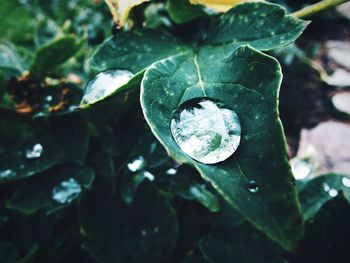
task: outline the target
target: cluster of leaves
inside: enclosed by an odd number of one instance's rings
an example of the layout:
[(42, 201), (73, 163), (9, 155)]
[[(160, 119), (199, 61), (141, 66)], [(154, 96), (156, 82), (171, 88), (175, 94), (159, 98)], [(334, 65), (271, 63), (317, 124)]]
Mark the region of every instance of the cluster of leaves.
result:
[[(336, 253), (340, 258), (347, 251), (349, 244), (338, 245), (339, 235), (347, 230), (341, 228), (350, 212), (350, 177), (331, 174), (295, 184), (288, 161), (283, 131), (278, 112), (278, 95), (282, 77), (280, 65), (276, 59), (263, 53), (292, 43), (302, 32), (308, 23), (287, 15), (281, 6), (264, 3), (247, 3), (236, 6), (222, 15), (214, 14), (200, 6), (193, 6), (187, 1), (158, 1), (141, 5), (133, 15), (135, 29), (117, 32), (96, 48), (87, 65), (87, 60), (96, 43), (102, 41), (111, 29), (107, 7), (103, 5), (69, 0), (44, 1), (32, 0), (23, 4), (13, 1), (0, 5), (0, 13), (6, 18), (0, 36), (15, 43), (0, 42), (0, 67), (0, 262), (260, 262), (309, 261), (326, 262)], [(242, 127), (242, 140), (238, 151), (226, 161), (215, 165), (204, 165), (191, 159), (180, 150), (171, 137), (169, 124), (172, 114), (184, 101), (199, 97), (210, 97), (224, 102), (238, 114)], [(93, 74), (109, 69), (127, 69), (135, 76), (126, 84), (95, 103), (79, 106), (83, 93), (82, 85)], [(53, 196), (56, 189), (69, 180), (77, 182), (81, 191), (68, 202), (58, 202)], [(248, 190), (252, 180), (260, 189), (254, 193)], [(37, 156), (30, 156), (37, 144), (42, 147)], [(338, 223), (328, 229), (333, 219)]]

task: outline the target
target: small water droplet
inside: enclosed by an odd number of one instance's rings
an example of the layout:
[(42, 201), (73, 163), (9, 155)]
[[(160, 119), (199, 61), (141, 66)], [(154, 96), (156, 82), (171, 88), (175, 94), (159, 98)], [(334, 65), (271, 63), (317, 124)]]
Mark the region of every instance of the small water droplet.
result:
[(177, 172), (178, 171), (174, 168), (171, 168), (167, 170), (166, 173), (166, 174), (171, 175), (175, 175)]
[(343, 177), (342, 180), (342, 184), (347, 187), (350, 187), (350, 178), (346, 177)]
[(26, 150), (26, 157), (29, 159), (33, 159), (38, 158), (42, 155), (43, 151), (43, 146), (40, 144), (38, 143), (30, 147)]
[(325, 192), (329, 192), (331, 188), (330, 187), (327, 183), (324, 183), (323, 186), (323, 188)]
[(8, 169), (0, 171), (0, 179), (6, 179), (14, 177), (17, 175), (16, 172), (10, 169)]
[(328, 192), (328, 194), (332, 197), (336, 197), (338, 195), (338, 191), (334, 189), (330, 189)]
[(305, 160), (293, 159), (291, 162), (292, 171), (295, 179), (297, 180), (301, 180), (304, 179), (311, 174), (313, 168), (311, 164)]
[(143, 156), (138, 156), (140, 157), (137, 157), (127, 164), (128, 169), (132, 172), (138, 172), (144, 169), (146, 165), (146, 162)]
[(195, 160), (207, 164), (214, 164), (225, 160), (231, 156), (237, 149), (240, 143), (241, 131), (240, 123), (237, 115), (234, 111), (230, 109), (222, 102), (202, 98), (189, 101), (179, 107), (173, 116), (170, 125), (173, 138), (180, 148), (188, 155)]
[(147, 235), (147, 231), (146, 230), (142, 230), (141, 233), (142, 236), (146, 236)]
[(87, 85), (82, 101), (83, 104), (89, 103), (90, 104), (102, 99), (107, 96), (111, 94), (119, 88), (126, 84), (133, 76), (134, 74), (129, 71), (125, 70), (107, 70), (96, 75)]
[(253, 193), (255, 193), (259, 191), (259, 188), (257, 184), (254, 180), (253, 180), (249, 182), (248, 185), (248, 190)]
[(143, 171), (143, 176), (149, 180), (152, 181), (154, 181), (155, 177), (153, 174), (147, 171), (145, 171), (144, 173)]
[(78, 197), (82, 190), (81, 186), (80, 185), (74, 178), (70, 178), (69, 180), (61, 182), (60, 185), (55, 187), (52, 191), (52, 198), (57, 202), (62, 204), (66, 204), (71, 202)]
[(53, 100), (53, 96), (51, 95), (49, 95), (45, 97), (45, 101), (49, 103), (50, 102)]

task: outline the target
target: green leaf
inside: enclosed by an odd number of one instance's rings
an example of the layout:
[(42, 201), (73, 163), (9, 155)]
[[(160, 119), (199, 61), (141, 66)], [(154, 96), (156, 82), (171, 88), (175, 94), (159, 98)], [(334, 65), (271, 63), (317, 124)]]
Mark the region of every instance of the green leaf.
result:
[(0, 33), (0, 38), (8, 39), (14, 42), (24, 42), (32, 39), (32, 32), (35, 24), (37, 21), (35, 17), (29, 12), (19, 0), (12, 0), (10, 1), (2, 1), (0, 8), (0, 17), (2, 18), (1, 22)]
[(97, 71), (102, 71), (108, 69), (126, 69), (136, 74), (144, 69), (154, 62), (178, 53), (186, 49), (186, 46), (183, 44), (173, 36), (166, 32), (161, 30), (145, 29), (133, 30), (135, 31), (122, 32), (108, 39), (95, 51), (90, 60), (90, 66)]
[(1, 120), (0, 131), (0, 160), (6, 158), (19, 148), (26, 140), (28, 140), (31, 135), (31, 132), (29, 127), (20, 120), (22, 119), (11, 116), (7, 116), (4, 114), (0, 113)]
[(218, 216), (213, 221), (209, 233), (201, 239), (198, 245), (204, 257), (210, 262), (224, 263), (225, 262), (238, 262), (243, 263), (254, 262), (283, 262), (285, 261), (279, 248), (262, 233), (255, 229), (249, 224), (230, 206), (224, 204)]
[(350, 176), (346, 176), (338, 174), (331, 174), (326, 174), (304, 182), (303, 181), (299, 188), (298, 186), (300, 203), (301, 203), (302, 214), (305, 220), (312, 219), (325, 203), (336, 196), (342, 191), (346, 199), (350, 202)]
[(134, 201), (130, 207), (126, 205), (115, 197), (111, 196), (105, 191), (98, 191), (90, 192), (82, 199), (80, 211), (82, 228), (90, 237), (83, 245), (83, 248), (94, 258), (99, 262), (105, 263), (126, 262), (162, 262), (169, 253), (173, 250), (178, 234), (178, 227), (175, 212), (166, 197), (159, 194), (155, 188), (150, 184), (144, 183), (139, 187)]
[(195, 180), (194, 176), (199, 176), (194, 170), (193, 176), (186, 173), (185, 169), (181, 169), (177, 171), (173, 169), (176, 174), (166, 173), (159, 177), (160, 184), (165, 190), (173, 194), (173, 195), (178, 196), (187, 200), (196, 201), (200, 203), (210, 211), (212, 212), (216, 212), (220, 210), (220, 203), (217, 196), (210, 191), (202, 181), (202, 184)]
[(11, 70), (15, 71), (16, 73), (20, 73), (24, 71), (24, 68), (23, 63), (21, 59), (17, 53), (16, 48), (11, 44), (7, 42), (1, 42), (0, 45), (0, 69)]
[[(38, 119), (36, 123), (36, 131), (26, 138), (26, 139), (18, 149), (4, 158), (0, 160), (0, 172), (4, 172), (4, 174), (10, 174), (0, 178), (0, 181), (15, 180), (32, 176), (49, 168), (57, 164), (67, 162), (82, 162), (87, 151), (89, 139), (89, 134), (86, 123), (79, 117), (75, 115), (65, 115), (49, 118)], [(32, 150), (35, 145), (42, 145), (42, 152), (36, 158), (28, 158), (27, 153), (32, 151)]]
[(1, 242), (0, 245), (0, 262), (5, 263), (15, 263), (19, 256), (18, 253), (17, 249), (14, 244), (7, 242)]
[[(174, 159), (181, 163), (187, 163), (195, 167), (206, 180), (210, 181), (223, 197), (230, 203), (248, 220), (258, 228), (265, 232), (269, 237), (277, 241), (286, 249), (292, 249), (300, 238), (303, 232), (296, 194), (293, 185), (293, 178), (288, 161), (283, 131), (278, 112), (277, 98), (282, 77), (280, 66), (276, 60), (257, 51), (247, 46), (242, 46), (235, 51), (229, 59), (225, 56), (224, 51), (200, 49), (195, 53), (190, 52), (186, 54), (172, 57), (153, 64), (146, 72), (141, 87), (141, 102), (144, 115), (154, 134)], [(236, 153), (226, 161), (213, 165), (206, 165), (195, 161), (187, 156), (177, 145), (172, 137), (169, 126), (172, 115), (181, 104), (191, 99), (199, 97), (207, 97), (221, 101), (237, 113), (242, 127), (241, 145)], [(255, 180), (260, 190), (256, 193), (251, 193), (248, 189), (248, 185), (251, 180)]]
[(71, 58), (79, 51), (81, 47), (81, 42), (76, 41), (76, 37), (70, 36), (66, 36), (59, 39), (53, 41), (46, 45), (42, 47), (36, 52), (34, 60), (31, 65), (29, 70), (31, 78), (40, 78), (44, 77), (46, 73), (49, 73), (53, 71), (66, 61)]
[[(7, 207), (13, 209), (17, 210), (23, 213), (29, 214), (33, 213), (42, 208), (47, 208), (47, 213), (49, 214), (63, 208), (72, 202), (61, 203), (54, 199), (53, 192), (55, 188), (60, 187), (62, 182), (66, 182), (73, 179), (80, 185), (82, 192), (84, 188), (90, 188), (92, 184), (94, 176), (93, 171), (85, 166), (74, 164), (65, 164), (67, 165), (55, 166), (54, 168), (27, 180), (22, 184), (7, 203)], [(80, 193), (79, 193), (74, 197), (78, 197)]]
[(292, 262), (318, 262), (322, 263), (335, 262), (347, 262), (349, 257), (350, 243), (350, 228), (348, 227), (350, 215), (350, 211), (349, 200), (339, 191), (339, 195), (325, 203), (312, 220), (307, 221), (305, 225), (305, 238), (300, 242), (298, 250), (294, 253)]
[(287, 15), (285, 9), (278, 5), (258, 2), (259, 3), (248, 3), (240, 4), (231, 9), (220, 17), (215, 25), (210, 30), (204, 44), (223, 49), (230, 53), (239, 46), (248, 44), (253, 47), (259, 50), (270, 50), (290, 43), (296, 40), (307, 26), (308, 22)]
[(210, 234), (202, 239), (199, 244), (200, 249), (206, 259), (212, 263), (229, 263), (233, 262), (248, 263), (270, 263), (274, 262), (276, 263), (285, 262), (281, 252), (275, 244), (271, 240), (267, 239), (264, 235), (253, 228), (248, 224), (244, 224), (212, 230)]
[(63, 34), (62, 31), (58, 25), (52, 20), (48, 18), (47, 19), (40, 21), (36, 27), (36, 32), (34, 36), (35, 45), (39, 47), (49, 43), (55, 38), (58, 36)]
[(186, 23), (199, 17), (208, 15), (203, 11), (203, 10), (201, 6), (197, 5), (194, 5), (190, 4), (188, 0), (169, 0), (167, 4), (167, 8), (170, 16), (172, 20), (179, 24)]

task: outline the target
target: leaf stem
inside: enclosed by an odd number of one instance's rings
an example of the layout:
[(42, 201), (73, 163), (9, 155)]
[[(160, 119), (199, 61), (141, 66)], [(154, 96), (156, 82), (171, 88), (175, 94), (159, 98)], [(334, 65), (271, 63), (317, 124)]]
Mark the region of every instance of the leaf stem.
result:
[(324, 0), (317, 3), (306, 7), (302, 9), (291, 14), (293, 16), (300, 18), (306, 18), (316, 14), (324, 10), (326, 10), (349, 1), (350, 0)]

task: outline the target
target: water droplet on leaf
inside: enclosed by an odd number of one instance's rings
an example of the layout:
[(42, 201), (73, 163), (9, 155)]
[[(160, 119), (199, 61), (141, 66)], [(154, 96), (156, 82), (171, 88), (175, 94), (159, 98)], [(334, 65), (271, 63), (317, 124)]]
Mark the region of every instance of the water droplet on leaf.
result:
[(69, 203), (78, 197), (82, 190), (80, 185), (75, 179), (71, 178), (69, 180), (61, 182), (61, 184), (53, 189), (52, 194), (52, 198), (57, 202), (62, 204), (66, 204)]
[(171, 175), (175, 175), (177, 172), (178, 171), (174, 168), (171, 168), (167, 170), (166, 173), (166, 174)]
[(248, 185), (248, 190), (253, 193), (255, 193), (259, 191), (259, 188), (257, 184), (254, 180), (253, 180), (249, 182)]
[(331, 188), (330, 187), (327, 183), (324, 183), (323, 186), (323, 188), (325, 192), (329, 192)]
[(26, 150), (26, 157), (29, 159), (33, 159), (38, 158), (42, 155), (43, 151), (43, 147), (40, 143), (36, 144), (30, 147)]
[(346, 177), (343, 177), (342, 180), (342, 184), (347, 187), (350, 187), (350, 178)]
[(153, 174), (147, 171), (146, 171), (142, 173), (144, 177), (151, 181), (154, 181), (155, 177)]
[(338, 195), (338, 191), (334, 189), (330, 189), (328, 193), (331, 197), (336, 197)]
[(138, 172), (144, 169), (146, 165), (146, 162), (143, 156), (140, 156), (134, 159), (130, 162), (127, 165), (128, 169), (132, 172)]
[(126, 70), (108, 70), (98, 74), (90, 81), (85, 89), (85, 93), (82, 100), (82, 104), (86, 103), (90, 104), (102, 99), (107, 96), (111, 94), (119, 88), (126, 84), (133, 76), (134, 74)]
[(297, 180), (301, 180), (304, 179), (311, 174), (313, 167), (310, 163), (304, 160), (294, 159), (291, 162), (292, 171), (295, 179)]
[(53, 96), (51, 95), (49, 95), (45, 97), (45, 101), (49, 103), (50, 102), (53, 100)]
[(8, 169), (0, 171), (0, 179), (9, 179), (7, 178), (15, 177), (16, 176), (16, 172), (12, 170)]
[(241, 131), (240, 123), (237, 115), (234, 111), (230, 109), (222, 102), (202, 98), (189, 101), (179, 107), (173, 116), (170, 125), (172, 135), (175, 141), (182, 150), (193, 159), (202, 163), (209, 164), (214, 164), (225, 160), (231, 156), (237, 149), (240, 143)]

